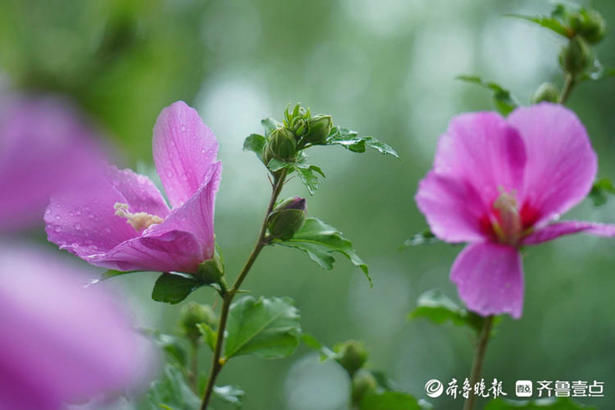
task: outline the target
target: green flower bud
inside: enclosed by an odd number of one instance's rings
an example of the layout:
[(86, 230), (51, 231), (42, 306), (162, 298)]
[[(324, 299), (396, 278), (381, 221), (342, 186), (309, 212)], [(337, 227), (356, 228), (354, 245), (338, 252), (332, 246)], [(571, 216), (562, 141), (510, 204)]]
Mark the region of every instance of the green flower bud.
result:
[(532, 103), (536, 104), (540, 102), (551, 102), (555, 103), (558, 102), (560, 95), (558, 88), (553, 84), (548, 82), (544, 82), (546, 83), (541, 84), (534, 94), (532, 98)]
[(291, 239), (296, 232), (301, 228), (304, 222), (306, 214), (306, 202), (304, 198), (294, 197), (284, 201), (269, 215), (268, 222), (268, 228), (270, 237), (275, 239), (286, 240)]
[(214, 327), (217, 321), (216, 315), (211, 306), (190, 302), (183, 307), (181, 311), (179, 323), (180, 329), (183, 335), (192, 340), (198, 339), (201, 335), (197, 325), (201, 323), (205, 323), (210, 326)]
[(366, 361), (368, 356), (368, 353), (362, 342), (351, 340), (342, 343), (335, 346), (335, 350), (338, 354), (336, 360), (348, 373), (352, 377), (358, 370), (362, 368)]
[(292, 131), (291, 131), (286, 128), (282, 127), (274, 130), (271, 134), (265, 148), (265, 163), (268, 164), (271, 159), (275, 158), (281, 161), (288, 162), (294, 161), (296, 157), (297, 153), (296, 141), (295, 136)]
[(333, 126), (332, 119), (331, 115), (317, 115), (310, 119), (309, 124), (308, 131), (304, 138), (306, 142), (316, 145), (321, 145), (325, 144)]
[(606, 23), (601, 14), (594, 10), (581, 9), (580, 11), (569, 14), (569, 24), (571, 29), (577, 34), (583, 37), (589, 44), (595, 44), (601, 41), (604, 37), (606, 30)]
[(559, 58), (560, 65), (565, 72), (575, 76), (584, 72), (591, 63), (592, 53), (590, 48), (582, 37), (576, 36), (569, 41), (569, 42), (562, 50), (560, 53)]
[(376, 379), (371, 372), (364, 369), (360, 369), (353, 377), (351, 386), (352, 390), (351, 394), (352, 402), (354, 405), (358, 406), (365, 395), (376, 390), (378, 384)]

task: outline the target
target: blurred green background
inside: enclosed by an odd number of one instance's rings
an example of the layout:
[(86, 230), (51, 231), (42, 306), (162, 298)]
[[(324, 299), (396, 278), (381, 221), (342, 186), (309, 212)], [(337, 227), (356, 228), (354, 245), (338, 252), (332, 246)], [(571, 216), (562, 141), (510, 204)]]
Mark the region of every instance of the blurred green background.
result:
[[(301, 312), (303, 328), (327, 345), (351, 338), (364, 340), (371, 353), (368, 366), (386, 371), (402, 389), (424, 398), (423, 385), (430, 378), (463, 380), (469, 373), (472, 354), (472, 335), (465, 329), (406, 319), (421, 292), (437, 287), (457, 300), (456, 290), (448, 279), (449, 268), (460, 248), (443, 244), (399, 250), (404, 240), (427, 226), (412, 200), (418, 182), (430, 167), (438, 136), (444, 131), (450, 118), (458, 112), (493, 109), (488, 92), (454, 79), (459, 74), (477, 74), (506, 86), (525, 104), (541, 82), (551, 80), (561, 84), (556, 55), (563, 41), (547, 30), (503, 16), (508, 13), (547, 14), (553, 5), (546, 1), (413, 0), (217, 1), (177, 0), (52, 1), (0, 0), (0, 87), (68, 94), (90, 113), (110, 138), (125, 166), (151, 169), (151, 131), (158, 112), (179, 98), (196, 107), (218, 138), (224, 169), (216, 210), (216, 233), (231, 276), (237, 272), (252, 247), (270, 193), (265, 171), (253, 154), (241, 151), (244, 136), (261, 130), (259, 119), (268, 116), (280, 117), (287, 104), (300, 101), (317, 113), (331, 113), (336, 123), (388, 142), (400, 152), (399, 161), (372, 152), (361, 155), (339, 149), (311, 150), (312, 160), (328, 174), (319, 192), (308, 200), (308, 211), (342, 230), (371, 268), (375, 284), (371, 289), (361, 272), (340, 258), (333, 272), (322, 271), (301, 254), (286, 248), (266, 249), (244, 286), (258, 295), (293, 297)], [(614, 244), (610, 241), (576, 236), (530, 249), (525, 256), (526, 294), (522, 320), (504, 319), (488, 351), (484, 377), (501, 379), (511, 396), (515, 379), (605, 381), (606, 398), (587, 401), (601, 409), (615, 408)], [(223, 371), (220, 382), (238, 384), (248, 392), (244, 409), (333, 410), (347, 408), (349, 382), (341, 369), (331, 363), (321, 364), (313, 353), (303, 347), (289, 359), (271, 362), (242, 356)], [(615, 81), (607, 79), (580, 85), (569, 101), (588, 129), (600, 159), (599, 176), (614, 178)], [(139, 325), (174, 331), (180, 307), (157, 304), (149, 299), (154, 275), (145, 274), (114, 280), (130, 301)], [(586, 200), (567, 217), (615, 222), (615, 200), (598, 209)], [(610, 33), (596, 50), (605, 66), (615, 66), (615, 33)], [(610, 22), (615, 22), (615, 2), (604, 0), (591, 2)], [(189, 299), (210, 303), (216, 299), (212, 291), (200, 290)], [(439, 408), (460, 408), (461, 401), (431, 400)], [(287, 189), (286, 194), (309, 195), (295, 180)], [(207, 369), (209, 357), (203, 353), (202, 366)]]

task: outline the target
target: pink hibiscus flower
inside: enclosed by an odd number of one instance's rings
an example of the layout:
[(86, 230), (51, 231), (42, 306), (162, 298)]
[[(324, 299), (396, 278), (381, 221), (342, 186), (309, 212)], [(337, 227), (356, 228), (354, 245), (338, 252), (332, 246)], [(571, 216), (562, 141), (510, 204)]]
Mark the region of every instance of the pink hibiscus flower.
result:
[(601, 236), (615, 236), (615, 226), (595, 223), (574, 221), (554, 222), (562, 214), (581, 201), (589, 193), (597, 171), (597, 158), (584, 127), (573, 112), (559, 105), (544, 103), (535, 106), (518, 108), (507, 119), (493, 112), (472, 113), (460, 115), (452, 120), (447, 131), (440, 139), (433, 168), (421, 182), (415, 198), (419, 208), (424, 214), (434, 234), (442, 240), (453, 243), (464, 242), (470, 243), (458, 256), (451, 270), (451, 280), (457, 285), (460, 296), (469, 309), (483, 315), (507, 313), (516, 318), (521, 317), (523, 301), (523, 275), (520, 248), (527, 245), (535, 245), (564, 235), (583, 232)]
[(49, 240), (94, 265), (124, 271), (132, 270), (171, 271), (196, 273), (201, 262), (212, 258), (214, 251), (214, 203), (220, 180), (221, 164), (216, 160), (218, 145), (215, 136), (201, 120), (197, 112), (180, 101), (162, 110), (155, 124), (153, 139), (153, 154), (156, 167), (172, 208), (171, 210), (151, 180), (134, 172), (110, 167), (104, 176), (78, 189), (53, 196), (45, 214), (46, 228)]

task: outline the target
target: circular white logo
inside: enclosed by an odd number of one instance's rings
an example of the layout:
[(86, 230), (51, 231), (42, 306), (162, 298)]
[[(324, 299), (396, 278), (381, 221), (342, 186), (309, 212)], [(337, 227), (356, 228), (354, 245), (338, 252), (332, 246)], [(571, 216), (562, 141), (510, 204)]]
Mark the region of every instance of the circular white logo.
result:
[(444, 388), (442, 383), (437, 379), (432, 379), (428, 381), (427, 381), (425, 385), (425, 390), (427, 395), (431, 398), (436, 398), (442, 395)]

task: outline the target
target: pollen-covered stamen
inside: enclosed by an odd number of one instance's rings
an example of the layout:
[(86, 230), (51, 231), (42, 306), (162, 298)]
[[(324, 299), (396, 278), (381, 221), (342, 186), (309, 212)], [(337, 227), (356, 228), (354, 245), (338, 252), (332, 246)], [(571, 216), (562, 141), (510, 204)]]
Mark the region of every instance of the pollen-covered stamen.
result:
[(493, 228), (500, 242), (512, 245), (516, 245), (521, 237), (523, 228), (517, 202), (514, 196), (503, 191), (498, 198), (494, 201), (493, 206), (496, 214), (493, 223)]
[(115, 214), (116, 215), (127, 219), (127, 221), (137, 232), (141, 232), (150, 226), (155, 224), (159, 224), (163, 222), (163, 219), (158, 216), (150, 214), (143, 212), (132, 213), (128, 211), (130, 205), (123, 203), (118, 203), (120, 202), (114, 204)]

